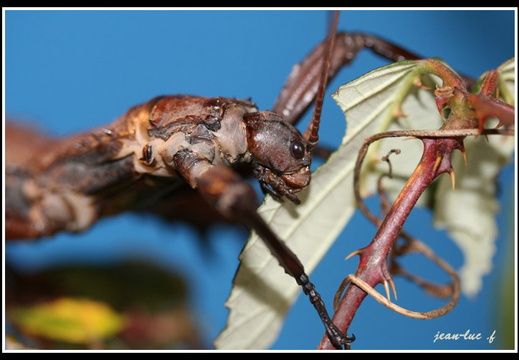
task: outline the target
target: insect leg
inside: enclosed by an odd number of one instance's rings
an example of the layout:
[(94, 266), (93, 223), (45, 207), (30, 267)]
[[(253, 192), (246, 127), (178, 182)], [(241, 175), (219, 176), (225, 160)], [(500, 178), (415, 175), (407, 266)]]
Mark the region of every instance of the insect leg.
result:
[[(327, 59), (324, 55), (327, 50), (325, 40), (312, 50), (303, 61), (294, 66), (272, 109), (276, 113), (284, 116), (286, 121), (295, 124), (315, 99), (320, 79), (323, 58)], [(335, 45), (332, 50), (328, 72), (328, 79), (332, 78), (337, 74), (341, 67), (349, 64), (363, 48), (368, 48), (377, 54), (391, 61), (412, 60), (420, 59), (421, 57), (383, 39), (367, 34), (338, 32), (335, 36)]]
[[(175, 167), (190, 184), (197, 189), (204, 198), (219, 211), (225, 215), (235, 219), (250, 229), (256, 231), (268, 247), (272, 254), (278, 261), (288, 275), (292, 276), (301, 287), (315, 308), (335, 346), (339, 348), (353, 340), (341, 333), (333, 323), (329, 316), (324, 303), (305, 271), (304, 267), (296, 255), (276, 235), (257, 212), (257, 199), (253, 188), (229, 167), (222, 165), (213, 165), (188, 150), (174, 157)], [(196, 178), (192, 176), (197, 173)]]

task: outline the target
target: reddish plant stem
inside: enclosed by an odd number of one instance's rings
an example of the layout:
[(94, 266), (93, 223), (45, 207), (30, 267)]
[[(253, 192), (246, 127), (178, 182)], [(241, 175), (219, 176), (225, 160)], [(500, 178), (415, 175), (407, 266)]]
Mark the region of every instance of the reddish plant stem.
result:
[[(360, 257), (358, 268), (355, 275), (373, 287), (381, 283), (387, 283), (392, 281), (389, 271), (387, 261), (389, 253), (393, 244), (396, 240), (409, 214), (424, 191), (436, 177), (445, 172), (452, 172), (450, 157), (453, 150), (462, 148), (462, 138), (423, 138), (424, 150), (419, 164), (400, 193), (381, 224), (377, 233), (370, 244), (356, 252)], [(357, 310), (367, 294), (354, 284), (350, 284), (347, 289), (334, 315), (332, 320), (341, 332), (346, 333)], [(319, 349), (326, 350), (336, 349), (325, 335), (321, 341)]]

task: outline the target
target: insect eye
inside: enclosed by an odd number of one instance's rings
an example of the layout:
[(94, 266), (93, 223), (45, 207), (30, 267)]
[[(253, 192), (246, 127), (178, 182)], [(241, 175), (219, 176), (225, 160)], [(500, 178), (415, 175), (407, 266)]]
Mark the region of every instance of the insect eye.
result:
[(304, 149), (304, 145), (300, 141), (296, 140), (291, 143), (290, 149), (292, 156), (296, 159), (300, 159), (304, 157), (305, 153)]

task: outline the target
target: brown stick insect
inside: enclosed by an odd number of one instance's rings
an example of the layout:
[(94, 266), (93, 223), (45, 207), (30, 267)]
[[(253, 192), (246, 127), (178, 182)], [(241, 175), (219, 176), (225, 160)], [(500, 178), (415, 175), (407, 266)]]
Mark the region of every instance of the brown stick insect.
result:
[[(160, 166), (165, 163), (163, 158), (157, 156), (161, 151), (170, 138), (168, 131), (179, 131), (173, 128), (177, 125), (171, 127), (162, 117), (153, 117), (154, 109), (160, 109), (164, 113), (170, 111), (175, 111), (172, 107), (176, 102), (184, 106), (192, 106), (197, 107), (201, 105), (201, 101), (211, 109), (209, 114), (202, 119), (193, 117), (187, 117), (185, 124), (178, 124), (185, 127), (182, 131), (189, 131), (192, 136), (192, 141), (189, 142), (189, 146), (183, 143), (172, 141), (171, 144), (178, 149), (180, 147), (188, 148), (192, 145), (198, 149), (196, 153), (188, 149), (188, 152), (180, 151), (174, 151), (166, 161), (170, 164), (174, 164), (174, 170), (182, 174), (184, 178), (194, 186), (203, 189), (210, 199), (220, 194), (229, 195), (229, 198), (225, 196), (216, 200), (220, 205), (222, 210), (227, 211), (232, 210), (233, 196), (230, 196), (231, 192), (221, 191), (221, 188), (215, 188), (216, 184), (215, 178), (221, 178), (222, 180), (219, 184), (222, 186), (228, 186), (232, 185), (230, 189), (234, 188), (238, 192), (250, 192), (241, 187), (242, 181), (235, 178), (234, 173), (229, 172), (227, 167), (216, 167), (213, 174), (207, 182), (206, 177), (202, 176), (202, 173), (211, 174), (206, 172), (206, 169), (202, 169), (199, 164), (207, 162), (207, 157), (214, 157), (216, 154), (208, 154), (206, 148), (207, 142), (213, 141), (212, 134), (218, 133), (222, 128), (222, 122), (225, 117), (224, 110), (232, 108), (239, 112), (244, 113), (255, 112), (255, 108), (248, 101), (240, 102), (229, 102), (225, 99), (215, 99), (208, 102), (206, 99), (194, 98), (180, 98), (176, 97), (172, 98), (157, 99), (152, 103), (148, 103), (149, 106), (145, 106), (133, 109), (132, 119), (139, 114), (143, 114), (147, 122), (154, 125), (154, 129), (150, 133), (150, 129), (147, 130), (149, 136), (153, 137), (156, 142), (151, 141), (139, 144), (138, 149), (132, 149), (130, 153), (136, 155), (126, 164), (132, 172), (136, 165), (141, 168), (140, 172), (149, 172), (151, 168), (158, 175), (168, 175), (167, 166)], [(99, 156), (103, 157), (108, 156), (103, 160), (114, 160), (111, 156), (116, 153), (120, 154), (124, 151), (128, 151), (125, 145), (115, 145), (117, 148), (110, 147), (115, 143), (114, 139), (118, 136), (117, 133), (121, 133), (121, 127), (116, 126), (112, 128), (105, 127), (88, 139), (87, 143), (81, 143), (86, 149), (95, 150), (86, 155), (81, 155), (77, 152), (69, 152), (67, 149), (62, 151), (60, 156), (65, 156), (65, 159), (77, 158), (83, 163), (87, 163)], [(278, 176), (274, 176), (272, 170), (267, 166), (267, 162), (256, 159), (256, 163), (258, 167), (255, 175), (267, 185), (266, 188), (272, 193), (285, 196), (290, 200), (295, 201), (296, 192), (299, 187), (307, 184), (308, 180), (306, 170), (301, 170), (297, 178), (293, 173), (287, 178), (280, 182)], [(68, 218), (60, 218), (58, 222), (51, 226), (43, 226), (43, 228), (33, 228), (31, 231), (36, 231), (33, 234), (38, 236), (42, 234), (42, 229), (50, 234), (54, 232), (53, 225), (57, 228), (64, 226), (73, 231), (80, 230), (90, 225), (92, 218), (75, 219), (80, 221), (72, 221)], [(100, 178), (109, 181), (104, 184), (85, 184), (88, 189), (88, 195), (99, 192), (101, 187), (103, 191), (103, 199), (113, 199), (117, 195), (112, 190), (109, 178), (104, 176), (107, 170), (116, 170), (125, 168), (119, 164), (109, 169), (105, 167), (96, 178)], [(239, 160), (249, 160), (253, 158), (249, 155), (245, 156), (245, 152), (241, 149), (250, 145), (243, 142), (244, 135), (243, 133), (240, 138), (242, 141), (240, 146), (238, 141), (232, 141), (234, 147), (226, 149), (225, 153), (231, 156), (218, 160), (221, 162), (232, 163)], [(306, 141), (310, 138), (308, 137), (302, 139), (297, 137), (290, 142), (292, 149), (288, 148), (290, 155), (298, 159), (303, 166), (297, 169), (306, 169), (307, 161), (304, 154), (299, 153), (300, 149), (307, 147), (302, 140)], [(250, 221), (249, 226), (262, 228), (255, 219), (253, 212), (253, 205), (246, 209), (251, 212), (242, 220)], [(297, 275), (302, 275), (302, 269), (297, 262), (294, 269), (288, 264), (285, 266), (292, 272)], [(326, 325), (332, 335), (336, 337), (337, 342), (343, 341), (338, 334), (335, 334), (331, 326), (328, 322)], [(78, 177), (71, 180), (76, 186), (82, 180), (91, 180), (91, 178)], [(92, 144), (92, 140), (102, 147), (102, 152), (98, 152)], [(50, 202), (54, 207), (54, 200), (61, 203), (62, 199), (45, 199), (44, 203)], [(105, 207), (106, 213), (120, 211), (117, 208)], [(77, 204), (68, 198), (65, 202), (66, 207)], [(296, 259), (291, 255), (281, 255), (280, 259), (285, 260), (287, 256), (291, 261)], [(60, 172), (64, 169), (61, 163), (53, 169)], [(26, 232), (28, 227), (23, 228), (13, 227), (16, 231)], [(72, 146), (77, 151), (80, 142), (75, 141)], [(19, 168), (15, 173), (22, 176), (30, 176), (22, 171), (18, 172)], [(241, 206), (245, 203), (234, 201), (235, 206)], [(238, 211), (233, 211), (238, 215), (243, 215), (242, 208)], [(127, 118), (122, 118), (120, 124), (124, 123), (128, 124)], [(96, 210), (89, 215), (95, 218), (98, 210)], [(282, 244), (282, 242), (277, 240), (273, 240), (274, 245)], [(250, 124), (261, 124), (254, 120), (250, 120)], [(272, 123), (278, 124), (284, 129), (278, 119)], [(52, 184), (56, 185), (56, 177), (52, 177)], [(286, 249), (278, 250), (285, 254), (289, 254)], [(136, 135), (137, 126), (130, 131)], [(110, 139), (109, 143), (104, 143), (102, 139)], [(269, 239), (268, 230), (265, 229), (266, 233), (265, 237)], [(273, 110), (277, 110), (283, 107), (275, 106)], [(54, 160), (49, 160), (49, 162), (55, 164)], [(119, 179), (120, 174), (116, 174), (116, 178)], [(315, 69), (320, 69), (320, 66), (316, 66)], [(59, 179), (65, 179), (60, 175)], [(35, 214), (36, 218), (41, 215)], [(321, 305), (318, 305), (319, 308), (321, 312)], [(295, 133), (290, 130), (291, 135)], [(279, 172), (278, 168), (274, 173)], [(304, 104), (303, 108), (306, 108), (306, 104)], [(251, 116), (251, 119), (257, 115)], [(160, 56), (156, 54), (152, 56)], [(279, 113), (283, 113), (282, 109)], [(76, 205), (81, 207), (84, 205)], [(302, 284), (306, 284), (305, 280)], [(203, 154), (201, 159), (200, 154)], [(264, 154), (263, 152), (258, 155)], [(32, 224), (36, 223), (31, 221)]]

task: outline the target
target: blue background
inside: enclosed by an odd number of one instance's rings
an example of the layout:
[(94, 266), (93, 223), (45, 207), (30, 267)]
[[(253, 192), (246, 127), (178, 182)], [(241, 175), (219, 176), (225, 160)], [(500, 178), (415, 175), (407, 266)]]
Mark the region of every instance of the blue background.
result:
[[(270, 109), (292, 66), (323, 38), (328, 20), (324, 12), (310, 10), (272, 11), (25, 11), (6, 10), (5, 17), (5, 112), (33, 122), (49, 133), (64, 136), (109, 123), (128, 109), (157, 95), (182, 93), (212, 96), (251, 98), (262, 109)], [(242, 231), (221, 226), (211, 233), (212, 254), (208, 257), (193, 238), (195, 232), (183, 225), (167, 226), (153, 219), (125, 215), (101, 221), (89, 231), (79, 235), (61, 234), (50, 240), (8, 245), (5, 253), (23, 269), (36, 270), (52, 264), (79, 261), (107, 262), (136, 255), (148, 258), (189, 277), (192, 302), (203, 326), (205, 341), (210, 342), (224, 326), (227, 312), (224, 306), (238, 262), (237, 258), (245, 239)], [(514, 11), (355, 11), (342, 12), (339, 29), (374, 33), (395, 41), (424, 56), (441, 56), (454, 68), (476, 77), (514, 55)], [(500, 332), (492, 345), (485, 341), (433, 341), (436, 332), (465, 332), (482, 333), (485, 340), (497, 327), (493, 320), (498, 302), (497, 283), (507, 253), (515, 253), (508, 240), (512, 236), (514, 168), (509, 165), (500, 178), (502, 212), (497, 219), (500, 230), (493, 273), (485, 277), (482, 292), (474, 298), (463, 297), (454, 311), (442, 318), (429, 321), (409, 319), (393, 313), (369, 298), (364, 301), (350, 328), (357, 338), (354, 349), (491, 349), (499, 345)], [(368, 243), (376, 230), (357, 214), (312, 277), (329, 306), (339, 282), (356, 268), (357, 260), (343, 261), (346, 255)], [(290, 314), (274, 349), (315, 349), (322, 335), (322, 325), (305, 297), (300, 297)], [(430, 215), (424, 211), (414, 211), (408, 222), (408, 231), (421, 239), (458, 269), (464, 257), (444, 232), (430, 229)], [(336, 147), (344, 132), (345, 122), (338, 108), (328, 96), (323, 115), (321, 138), (324, 144)], [(428, 297), (397, 277), (398, 305), (425, 312), (445, 303)], [(342, 84), (386, 62), (365, 51), (330, 86), (329, 94)], [(446, 280), (443, 274), (418, 259), (408, 263), (428, 278), (441, 282)]]

